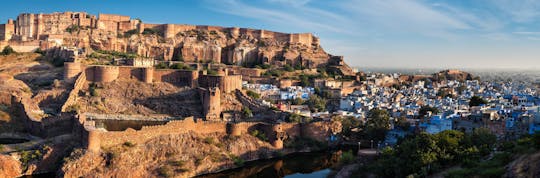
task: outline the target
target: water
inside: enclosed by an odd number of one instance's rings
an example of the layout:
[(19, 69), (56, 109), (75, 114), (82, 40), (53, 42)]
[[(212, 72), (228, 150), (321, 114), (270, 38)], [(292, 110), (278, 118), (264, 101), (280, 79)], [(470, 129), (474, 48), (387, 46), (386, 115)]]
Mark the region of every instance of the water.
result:
[(53, 173), (42, 173), (44, 174), (40, 174), (30, 175), (22, 176), (19, 178), (54, 178), (55, 176), (55, 174)]
[(12, 138), (0, 138), (0, 144), (14, 144), (23, 143), (28, 141), (30, 141), (26, 139)]
[(131, 120), (100, 120), (96, 119), (95, 121), (94, 119), (97, 128), (103, 128), (107, 130), (108, 131), (123, 131), (129, 128), (135, 129), (136, 130), (140, 130), (143, 126), (162, 125), (166, 124), (168, 122), (166, 121), (151, 121)]
[(284, 158), (254, 161), (245, 163), (246, 166), (217, 173), (199, 176), (199, 178), (270, 178), (274, 177), (279, 178), (324, 178), (331, 172), (330, 168), (338, 163), (341, 155), (341, 151), (334, 151), (330, 152), (306, 153), (299, 153), (286, 156)]

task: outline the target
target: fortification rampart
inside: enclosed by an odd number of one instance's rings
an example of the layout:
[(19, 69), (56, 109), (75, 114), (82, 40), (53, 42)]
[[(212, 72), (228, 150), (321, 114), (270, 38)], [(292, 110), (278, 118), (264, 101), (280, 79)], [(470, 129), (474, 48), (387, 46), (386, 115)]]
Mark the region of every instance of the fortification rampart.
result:
[(97, 82), (111, 82), (117, 79), (119, 79), (118, 78), (120, 71), (118, 66), (95, 66), (94, 69), (94, 81)]
[(122, 144), (129, 142), (137, 144), (143, 144), (149, 140), (161, 136), (187, 133), (192, 132), (200, 134), (219, 133), (237, 136), (252, 133), (255, 129), (265, 133), (270, 142), (278, 149), (282, 147), (283, 139), (294, 137), (306, 137), (325, 142), (332, 132), (333, 122), (328, 122), (324, 121), (304, 124), (294, 123), (289, 123), (271, 124), (259, 122), (253, 122), (231, 123), (219, 121), (196, 121), (191, 117), (183, 120), (179, 120), (171, 121), (163, 125), (149, 126), (143, 126), (140, 130), (128, 129), (124, 131), (107, 131), (96, 129), (91, 124), (86, 124), (86, 130), (84, 136), (85, 144), (89, 150), (96, 151), (100, 149)]
[(80, 72), (80, 73), (75, 81), (73, 88), (69, 93), (68, 97), (66, 100), (66, 101), (61, 108), (61, 111), (64, 112), (68, 112), (70, 106), (73, 106), (77, 104), (77, 100), (78, 96), (80, 90), (84, 88), (86, 81), (86, 73), (84, 72)]
[(226, 75), (222, 74), (220, 75), (203, 75), (199, 77), (199, 86), (202, 87), (207, 88), (214, 87), (218, 87), (225, 93), (230, 93), (238, 89), (242, 89), (242, 76), (240, 75)]

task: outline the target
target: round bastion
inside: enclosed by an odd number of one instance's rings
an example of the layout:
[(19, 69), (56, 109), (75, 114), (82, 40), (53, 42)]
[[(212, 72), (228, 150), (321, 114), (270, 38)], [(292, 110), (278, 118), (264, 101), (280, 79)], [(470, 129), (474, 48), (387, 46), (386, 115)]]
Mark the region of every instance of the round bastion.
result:
[(111, 82), (117, 79), (119, 75), (119, 67), (117, 66), (96, 66), (95, 69), (94, 76), (95, 74), (94, 78), (96, 82)]
[(77, 62), (65, 62), (64, 65), (64, 80), (69, 80), (75, 78), (81, 71), (81, 64)]

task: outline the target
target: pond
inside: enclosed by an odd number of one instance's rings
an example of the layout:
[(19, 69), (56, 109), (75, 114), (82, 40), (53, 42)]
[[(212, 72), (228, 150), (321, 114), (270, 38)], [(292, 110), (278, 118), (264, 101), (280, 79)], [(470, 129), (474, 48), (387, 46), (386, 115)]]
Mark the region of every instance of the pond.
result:
[(162, 125), (166, 124), (169, 121), (154, 121), (134, 120), (115, 120), (95, 119), (95, 126), (98, 128), (103, 128), (108, 131), (123, 131), (129, 128), (135, 129), (136, 130), (140, 130), (143, 126)]
[(27, 142), (30, 140), (18, 138), (0, 138), (0, 144), (15, 144)]
[[(272, 178), (274, 177), (279, 178), (317, 178), (326, 177), (331, 171), (331, 167), (336, 165), (339, 162), (341, 155), (340, 149), (335, 151), (308, 153), (299, 153), (288, 155), (282, 158), (276, 159), (252, 161), (250, 162), (246, 162), (244, 167), (224, 171), (217, 173), (198, 176), (200, 178), (259, 178), (257, 177)], [(354, 150), (351, 150), (354, 154)]]

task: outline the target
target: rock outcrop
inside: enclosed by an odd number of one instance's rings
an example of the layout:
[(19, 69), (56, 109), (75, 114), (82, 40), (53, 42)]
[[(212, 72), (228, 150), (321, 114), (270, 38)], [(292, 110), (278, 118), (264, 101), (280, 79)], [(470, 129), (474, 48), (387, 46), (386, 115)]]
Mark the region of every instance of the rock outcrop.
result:
[(0, 154), (0, 177), (18, 177), (20, 176), (22, 171), (21, 164), (20, 162), (12, 158), (11, 156), (5, 155)]
[(99, 14), (99, 17), (83, 12), (59, 12), (50, 14), (32, 14), (28, 13), (20, 14), (15, 21), (10, 19), (6, 24), (0, 24), (0, 48), (9, 45), (20, 51), (31, 51), (37, 48), (50, 49), (59, 46), (77, 47), (84, 50), (87, 54), (91, 54), (92, 50), (103, 50), (134, 53), (140, 56), (163, 60), (182, 60), (188, 62), (211, 62), (252, 66), (265, 63), (278, 65), (286, 63), (290, 65), (301, 65), (308, 68), (312, 68), (328, 63), (331, 56), (322, 49), (319, 42), (319, 38), (310, 33), (285, 33), (246, 28), (173, 24), (147, 24), (138, 19), (132, 19), (128, 16), (108, 14)]

